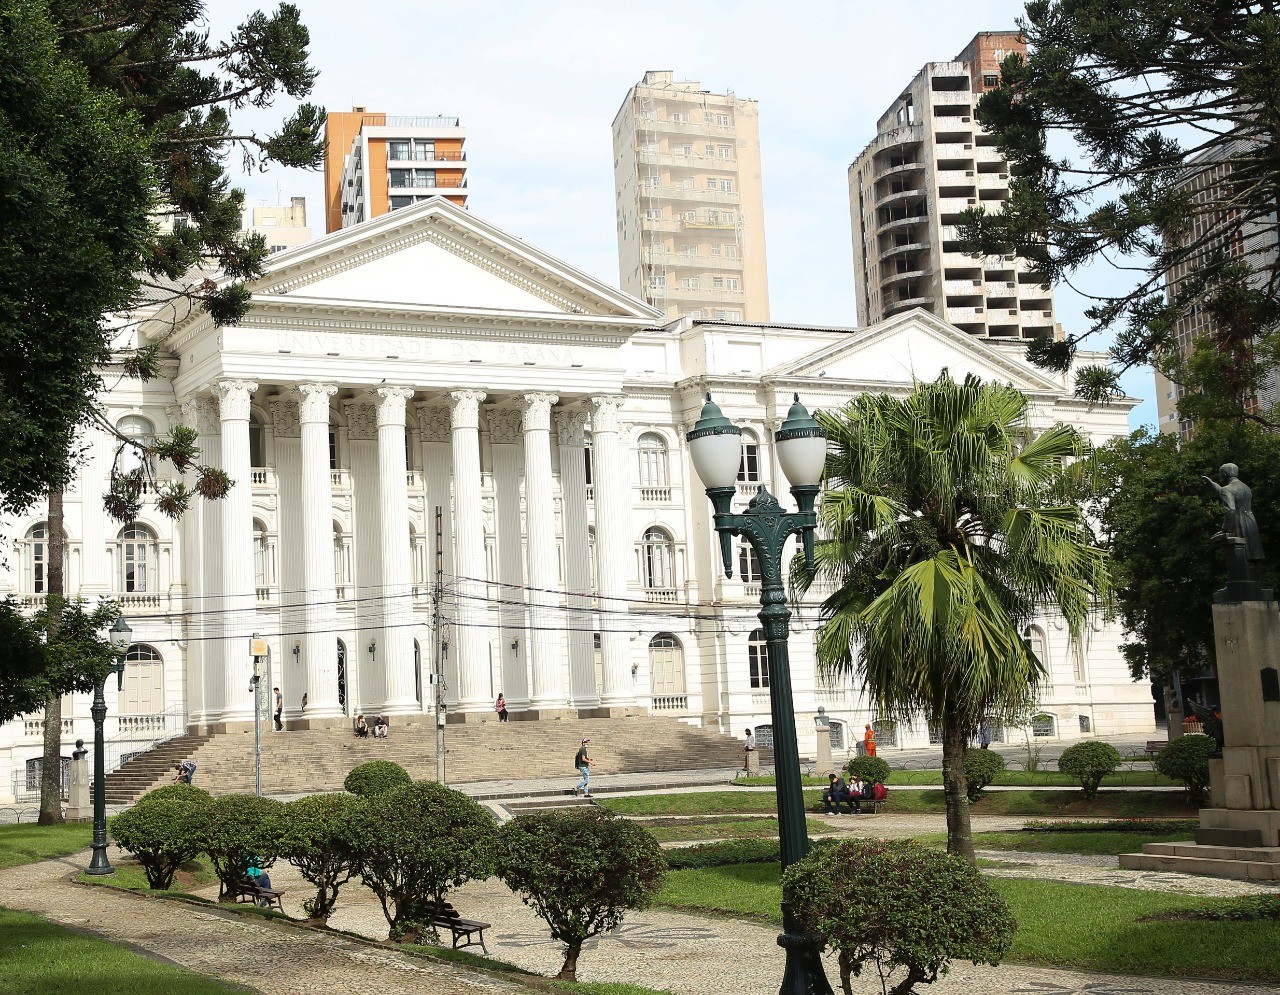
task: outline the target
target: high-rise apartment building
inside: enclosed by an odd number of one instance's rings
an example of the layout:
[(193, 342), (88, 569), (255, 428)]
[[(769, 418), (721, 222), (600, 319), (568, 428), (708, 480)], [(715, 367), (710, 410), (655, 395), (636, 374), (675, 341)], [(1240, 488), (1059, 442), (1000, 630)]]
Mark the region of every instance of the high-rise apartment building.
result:
[(858, 307), (861, 324), (871, 324), (917, 306), (972, 334), (997, 339), (1026, 339), (1055, 333), (1051, 287), (1040, 284), (1012, 254), (975, 258), (960, 251), (957, 221), (962, 211), (979, 206), (996, 211), (1008, 198), (1009, 172), (990, 136), (977, 123), (974, 109), (983, 92), (999, 85), (999, 63), (1011, 53), (1025, 53), (1025, 43), (1017, 32), (982, 32), (952, 61), (927, 63), (878, 121), (876, 136), (848, 169)]
[(612, 124), (621, 287), (672, 317), (688, 315), (708, 320), (768, 322), (769, 314), (757, 102), (726, 94), (712, 94), (693, 81), (674, 81), (672, 71), (649, 71), (629, 92)]
[(326, 232), (332, 232), (437, 195), (463, 206), (467, 205), (468, 193), (466, 134), (458, 118), (437, 116), (393, 116), (356, 107), (350, 112), (332, 112), (327, 115), (326, 130), (327, 150), (324, 164)]
[(241, 228), (250, 233), (263, 235), (268, 251), (271, 254), (312, 241), (312, 233), (306, 218), (306, 198), (293, 196), (289, 206), (256, 206), (245, 210)]

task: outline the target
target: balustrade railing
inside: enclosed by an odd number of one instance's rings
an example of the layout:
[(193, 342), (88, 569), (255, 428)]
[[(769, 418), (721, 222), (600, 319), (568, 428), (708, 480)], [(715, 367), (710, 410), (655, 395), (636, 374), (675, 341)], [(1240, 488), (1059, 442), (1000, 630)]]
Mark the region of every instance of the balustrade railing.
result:
[(679, 592), (675, 590), (653, 589), (645, 589), (645, 601), (656, 603), (677, 603), (679, 596)]
[(647, 486), (640, 488), (641, 500), (647, 503), (669, 503), (671, 500), (671, 489), (669, 486), (665, 487), (657, 487)]
[[(45, 726), (45, 719), (24, 719), (23, 724), (24, 736), (28, 738), (43, 738)], [(61, 718), (61, 731), (63, 735), (71, 735), (74, 730), (74, 718)]]
[(688, 698), (687, 694), (676, 694), (674, 695), (664, 695), (654, 696), (652, 699), (651, 709), (656, 711), (679, 710), (687, 710), (688, 706)]
[(118, 732), (104, 743), (104, 762), (107, 773), (116, 770), (131, 756), (152, 749), (161, 743), (187, 733), (187, 712), (184, 704), (176, 704), (159, 713), (124, 714), (116, 716)]

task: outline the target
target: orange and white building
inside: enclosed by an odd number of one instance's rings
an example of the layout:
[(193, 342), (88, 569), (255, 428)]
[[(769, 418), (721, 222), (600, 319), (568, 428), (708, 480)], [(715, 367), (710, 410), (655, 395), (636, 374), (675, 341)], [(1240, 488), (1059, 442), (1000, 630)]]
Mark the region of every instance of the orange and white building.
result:
[(466, 208), (468, 199), (466, 133), (458, 118), (442, 116), (396, 116), (355, 107), (351, 112), (330, 112), (325, 123), (327, 148), (324, 167), (326, 231), (330, 233), (417, 203), (431, 196), (442, 196), (451, 202)]

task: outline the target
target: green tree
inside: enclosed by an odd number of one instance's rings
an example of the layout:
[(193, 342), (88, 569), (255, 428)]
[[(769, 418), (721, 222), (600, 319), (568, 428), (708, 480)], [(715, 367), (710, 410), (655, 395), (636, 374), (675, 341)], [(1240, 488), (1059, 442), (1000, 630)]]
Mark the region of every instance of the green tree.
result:
[(618, 927), (629, 909), (646, 909), (664, 881), (667, 865), (658, 842), (647, 829), (593, 808), (541, 812), (518, 816), (498, 829), (496, 873), (551, 927), (551, 937), (565, 944), (565, 957), (558, 978), (575, 982), (577, 962), (585, 940)]
[(209, 802), (196, 799), (185, 800), (170, 796), (152, 798), (149, 794), (130, 809), (116, 816), (110, 824), (111, 835), (122, 848), (132, 853), (142, 865), (150, 887), (154, 890), (167, 890), (171, 885), (176, 871), (201, 853), (201, 825)]
[(219, 900), (227, 900), (238, 892), (240, 883), (251, 865), (267, 870), (284, 850), (285, 806), (277, 800), (249, 795), (227, 795), (215, 798), (210, 804), (201, 808), (201, 821), (198, 835), (199, 849), (210, 857), (220, 882)]
[[(102, 416), (97, 401), (105, 375), (151, 377), (160, 372), (157, 346), (117, 348), (132, 337), (104, 319), (104, 314), (168, 304), (201, 306), (220, 324), (236, 321), (249, 306), (244, 281), (260, 273), (266, 252), (262, 239), (238, 232), (243, 197), (224, 177), (225, 155), (238, 147), (248, 165), (264, 168), (271, 163), (314, 168), (323, 160), (322, 109), (302, 103), (272, 135), (232, 128), (234, 110), (269, 107), (280, 94), (303, 98), (316, 78), (307, 61), (308, 35), (294, 6), (283, 3), (274, 14), (253, 13), (223, 41), (210, 40), (202, 0), (0, 0), (0, 169), (4, 216), (23, 220), (0, 231), (0, 258), (7, 276), (0, 294), (0, 347), (7, 359), (0, 376), (0, 511), (17, 512), (71, 479), (77, 457), (75, 435), (91, 424), (181, 471), (194, 466), (201, 495), (217, 497), (230, 485), (224, 473), (200, 466), (192, 432), (183, 428), (152, 444), (122, 438)], [(119, 459), (105, 505), (113, 516), (127, 521), (135, 517), (152, 460), (139, 459), (130, 470)], [(163, 513), (180, 516), (193, 495), (179, 483), (162, 489), (156, 504)]]
[(492, 872), (495, 824), (489, 813), (467, 796), (434, 782), (419, 782), (375, 794), (350, 808), (341, 829), (363, 883), (377, 895), (390, 928), (391, 939), (415, 939), (434, 930), (431, 923), (435, 909), (444, 903), (450, 890), (468, 881), (485, 878)]
[(966, 793), (968, 801), (972, 804), (980, 798), (983, 792), (1006, 768), (1005, 758), (996, 751), (979, 749), (967, 751), (963, 766), (966, 783)]
[(367, 761), (353, 768), (344, 780), (344, 788), (347, 792), (364, 797), (368, 797), (412, 783), (412, 779), (402, 766), (391, 761), (379, 759)]
[(1074, 429), (1059, 424), (1035, 436), (1026, 426), (1027, 399), (1011, 387), (968, 379), (958, 385), (944, 373), (936, 382), (917, 384), (907, 397), (867, 394), (819, 418), (828, 436), (827, 484), (819, 509), (820, 535), (811, 577), (798, 562), (793, 578), (802, 590), (816, 580), (833, 589), (821, 604), (817, 646), (819, 666), (826, 673), (857, 672), (880, 715), (921, 717), (942, 730), (949, 851), (974, 860), (964, 768), (968, 743), (985, 717), (1003, 717), (1024, 707), (1044, 671), (1021, 636), (1025, 626), (1044, 610), (1060, 612), (1072, 633), (1110, 596), (1106, 553), (1092, 545), (1080, 510), (1055, 498), (1066, 461), (1082, 456), (1087, 446)]
[[(1017, 926), (1006, 903), (974, 868), (963, 860), (908, 840), (843, 841), (837, 847), (819, 850), (783, 873), (783, 897), (802, 926), (820, 936), (837, 955), (844, 995), (852, 995), (852, 980), (870, 963), (876, 966), (885, 990), (895, 995), (907, 995), (946, 972), (951, 959), (965, 959), (977, 964), (997, 965), (1011, 943)], [(907, 971), (889, 988), (890, 975), (900, 967)]]
[(1217, 743), (1208, 736), (1193, 734), (1179, 737), (1170, 742), (1158, 755), (1156, 761), (1157, 770), (1166, 777), (1183, 782), (1190, 800), (1195, 803), (1204, 802), (1210, 787), (1209, 759), (1218, 751)]
[(1060, 757), (1058, 763), (1059, 771), (1080, 780), (1084, 797), (1089, 800), (1095, 797), (1102, 778), (1113, 772), (1120, 766), (1122, 758), (1117, 750), (1110, 744), (1099, 741), (1083, 741), (1067, 748)]
[(298, 869), (304, 879), (317, 888), (316, 897), (304, 903), (304, 907), (313, 920), (327, 921), (336, 903), (340, 887), (356, 874), (343, 829), (344, 821), (357, 800), (350, 795), (331, 793), (307, 796), (288, 803), (284, 814), (285, 832), (281, 855)]
[[(1274, 4), (1197, 0), (1156, 0), (1138, 5), (1124, 0), (1032, 0), (1019, 24), (1027, 40), (1028, 56), (1012, 55), (1002, 64), (1001, 85), (982, 96), (976, 114), (1010, 165), (1010, 197), (1000, 212), (968, 211), (960, 227), (969, 247), (979, 253), (1016, 252), (1050, 285), (1065, 282), (1084, 265), (1108, 263), (1124, 289), (1110, 295), (1097, 288), (1086, 332), (1033, 342), (1028, 354), (1044, 367), (1066, 372), (1080, 340), (1105, 330), (1114, 330), (1117, 368), (1087, 367), (1077, 377), (1077, 391), (1096, 401), (1116, 392), (1118, 371), (1150, 362), (1185, 389), (1178, 406), (1185, 417), (1267, 418), (1249, 403), (1280, 354), (1280, 258), (1251, 245), (1276, 246), (1280, 175), (1276, 165), (1280, 94), (1274, 82), (1280, 61), (1280, 11)], [(1184, 358), (1174, 337), (1174, 322), (1195, 309), (1206, 313), (1210, 330)], [(1180, 266), (1182, 274), (1166, 295), (1165, 273)], [(1075, 147), (1070, 157), (1055, 154), (1059, 143)]]

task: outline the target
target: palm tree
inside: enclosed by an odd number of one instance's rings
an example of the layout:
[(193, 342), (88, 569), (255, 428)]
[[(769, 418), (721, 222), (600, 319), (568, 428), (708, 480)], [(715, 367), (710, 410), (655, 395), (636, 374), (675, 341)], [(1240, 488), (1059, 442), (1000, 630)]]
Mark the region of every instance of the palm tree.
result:
[(1035, 435), (1027, 426), (1027, 399), (1013, 388), (969, 378), (955, 384), (945, 370), (936, 382), (917, 384), (908, 396), (864, 395), (819, 419), (828, 436), (827, 481), (819, 510), (819, 535), (812, 575), (798, 565), (792, 577), (801, 592), (816, 583), (833, 592), (822, 601), (816, 649), (823, 673), (857, 673), (879, 715), (895, 718), (922, 716), (942, 731), (949, 851), (974, 861), (964, 769), (967, 747), (984, 718), (1017, 715), (1032, 700), (1043, 669), (1022, 636), (1037, 612), (1058, 611), (1074, 635), (1110, 597), (1109, 560), (1091, 541), (1082, 511), (1054, 500), (1067, 466), (1088, 448), (1076, 430), (1060, 424)]

